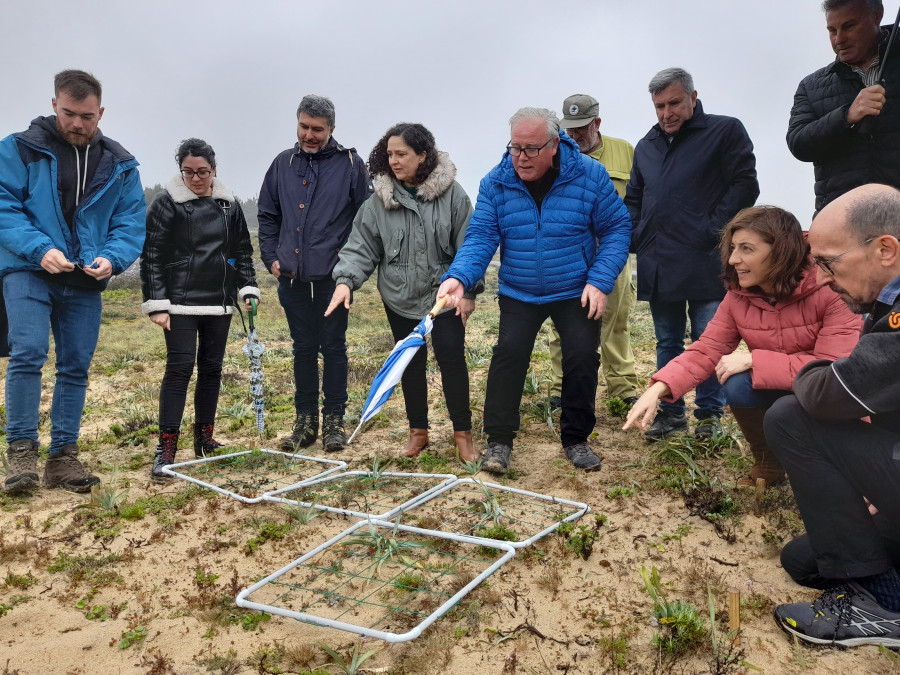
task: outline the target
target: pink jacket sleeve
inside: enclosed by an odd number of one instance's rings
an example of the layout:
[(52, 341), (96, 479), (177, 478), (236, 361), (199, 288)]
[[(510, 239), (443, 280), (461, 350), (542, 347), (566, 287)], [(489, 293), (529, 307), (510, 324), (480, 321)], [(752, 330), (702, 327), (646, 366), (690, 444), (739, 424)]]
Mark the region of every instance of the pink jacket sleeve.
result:
[(741, 301), (730, 291), (720, 304), (715, 314), (698, 340), (690, 345), (683, 353), (671, 361), (651, 378), (651, 384), (656, 381), (661, 381), (669, 387), (671, 395), (662, 399), (669, 402), (676, 400), (705, 380), (715, 372), (715, 367), (722, 356), (734, 352), (741, 340), (733, 315), (735, 303)]
[(803, 366), (812, 361), (820, 359), (835, 360), (849, 355), (858, 342), (862, 326), (861, 316), (852, 313), (842, 299), (836, 293), (824, 288), (818, 294), (817, 300), (825, 305), (822, 327), (817, 336), (815, 346), (811, 353), (799, 353), (789, 354), (763, 349), (752, 350), (753, 367), (752, 372), (753, 389), (775, 389), (792, 390), (794, 378)]

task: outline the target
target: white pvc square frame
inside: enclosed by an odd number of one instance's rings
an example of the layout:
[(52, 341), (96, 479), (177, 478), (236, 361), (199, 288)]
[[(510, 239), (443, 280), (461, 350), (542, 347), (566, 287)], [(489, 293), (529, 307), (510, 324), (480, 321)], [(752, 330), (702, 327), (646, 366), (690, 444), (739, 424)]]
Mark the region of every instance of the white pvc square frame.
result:
[[(221, 455), (172, 464), (163, 468), (162, 473), (196, 484), (245, 503), (258, 503), (263, 501), (271, 490), (265, 491), (254, 497), (248, 497), (223, 487), (212, 484), (179, 472), (179, 468), (219, 462), (255, 452), (251, 450)], [(309, 477), (291, 484), (294, 488), (305, 482), (315, 480), (342, 470), (347, 467), (346, 462), (316, 457), (300, 454), (287, 453), (266, 449), (260, 449), (259, 452), (271, 455), (280, 456), (295, 461), (317, 463), (321, 470)]]
[(421, 493), (401, 504), (385, 512), (373, 513), (286, 498), (282, 495), (298, 489), (312, 490), (318, 485), (335, 482), (352, 477), (372, 477), (373, 473), (364, 471), (351, 471), (335, 474), (331, 472), (326, 475), (318, 476), (265, 494), (264, 500), (283, 503), (318, 509), (324, 511), (366, 519), (370, 518), (384, 520), (389, 520), (398, 514), (423, 500), (436, 491), (449, 486), (458, 481), (457, 475), (449, 474), (413, 473), (399, 472), (380, 472), (379, 476), (415, 478), (435, 478), (436, 484)]
[[(467, 594), (514, 556), (516, 550), (507, 542), (455, 534), (406, 526), (386, 521), (373, 519), (358, 522), (328, 541), (236, 595), (236, 604), (240, 607), (282, 616), (318, 626), (338, 629), (394, 643), (405, 642), (419, 637), (425, 630), (454, 606)], [(331, 619), (272, 605), (254, 602), (248, 599), (252, 594), (330, 547), (340, 544), (341, 540), (370, 525), (394, 531), (399, 531), (496, 549), (504, 554), (442, 604), (411, 630), (401, 634), (388, 632)]]
[[(393, 519), (400, 518), (417, 515), (416, 511), (446, 493), (465, 485), (483, 486), (494, 491), (511, 493), (531, 498), (540, 502), (545, 502), (571, 508), (573, 512), (561, 520), (556, 521), (524, 540), (512, 542), (504, 542), (517, 549), (528, 546), (556, 530), (561, 523), (576, 521), (590, 511), (590, 507), (585, 503), (578, 502), (492, 483), (467, 478), (457, 480), (432, 491), (391, 517)], [(489, 542), (496, 541), (492, 539), (480, 537), (472, 534), (459, 534), (456, 536), (464, 536)]]

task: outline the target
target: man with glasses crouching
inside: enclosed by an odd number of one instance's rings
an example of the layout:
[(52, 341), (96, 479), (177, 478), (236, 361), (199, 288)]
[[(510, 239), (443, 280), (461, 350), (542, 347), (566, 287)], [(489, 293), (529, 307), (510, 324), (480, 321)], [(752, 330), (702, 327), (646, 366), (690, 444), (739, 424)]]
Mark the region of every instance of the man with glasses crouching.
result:
[(595, 402), (598, 379), (600, 323), (610, 293), (627, 257), (631, 231), (630, 218), (603, 165), (580, 152), (578, 145), (560, 129), (556, 113), (542, 108), (521, 108), (510, 120), (511, 138), (502, 161), (481, 180), (476, 207), (462, 245), (442, 282), (437, 298), (446, 296), (451, 307), (480, 280), (499, 245), (501, 252), (499, 279), (500, 326), (489, 370), (484, 411), (484, 428), (489, 445), (481, 466), (494, 474), (506, 473), (519, 424), (519, 405), (535, 339), (543, 321), (551, 317), (561, 337), (563, 375), (561, 437), (564, 454), (576, 467), (589, 471), (601, 469), (601, 460), (586, 443), (595, 423)]
[(781, 556), (784, 567), (797, 582), (827, 590), (813, 602), (787, 604), (774, 608), (779, 627), (807, 643), (843, 646), (876, 645), (900, 649), (900, 578), (897, 571), (900, 533), (900, 293), (900, 191), (887, 185), (870, 184), (856, 188), (831, 202), (818, 213), (808, 233), (811, 252), (818, 267), (816, 280), (837, 292), (853, 312), (867, 315), (862, 337), (849, 356), (833, 361), (812, 361), (797, 373), (792, 394), (777, 401), (765, 415), (765, 434), (770, 447), (787, 472), (807, 533), (787, 545)]

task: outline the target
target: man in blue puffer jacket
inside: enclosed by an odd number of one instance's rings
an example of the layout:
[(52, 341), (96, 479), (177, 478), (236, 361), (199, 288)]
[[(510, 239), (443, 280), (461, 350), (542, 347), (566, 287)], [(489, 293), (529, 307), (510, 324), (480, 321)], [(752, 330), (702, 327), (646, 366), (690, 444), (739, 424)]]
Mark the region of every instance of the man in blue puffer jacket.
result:
[(600, 320), (616, 280), (627, 259), (631, 233), (630, 217), (602, 164), (581, 153), (576, 143), (560, 130), (556, 114), (548, 109), (522, 108), (510, 119), (511, 139), (502, 161), (481, 180), (477, 204), (463, 243), (444, 278), (437, 297), (447, 296), (449, 306), (456, 306), (464, 291), (471, 289), (483, 275), (499, 244), (501, 252), (499, 279), (500, 326), (489, 370), (483, 420), (489, 446), (481, 467), (498, 475), (507, 471), (514, 438), (519, 427), (519, 404), (535, 338), (546, 317), (551, 317), (561, 337), (563, 371), (561, 437), (565, 455), (578, 469), (598, 470), (602, 462), (586, 443), (596, 421), (594, 410), (599, 367)]
[(7, 491), (24, 491), (37, 486), (38, 435), (41, 371), (49, 350), (49, 327), (53, 334), (56, 351), (56, 377), (51, 414), (51, 442), (43, 480), (44, 486), (86, 493), (99, 479), (86, 471), (78, 459), (78, 439), (90, 365), (97, 342), (102, 308), (101, 294), (111, 275), (124, 271), (140, 255), (145, 233), (145, 201), (135, 158), (118, 143), (104, 136), (97, 127), (102, 114), (100, 82), (84, 71), (64, 70), (55, 76), (54, 116), (35, 118), (28, 130), (0, 140), (0, 274), (6, 306), (11, 319), (9, 329), (10, 362), (7, 369), (6, 400), (9, 469), (4, 486)]

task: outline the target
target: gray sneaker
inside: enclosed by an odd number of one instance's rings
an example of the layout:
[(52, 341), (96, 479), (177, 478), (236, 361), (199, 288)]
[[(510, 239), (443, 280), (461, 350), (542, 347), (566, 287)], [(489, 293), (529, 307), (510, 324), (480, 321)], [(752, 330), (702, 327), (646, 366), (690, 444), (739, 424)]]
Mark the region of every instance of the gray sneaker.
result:
[(52, 455), (46, 460), (43, 482), (45, 488), (61, 488), (68, 491), (79, 493), (85, 493), (90, 492), (92, 486), (100, 482), (99, 478), (87, 472), (77, 457), (78, 449), (76, 444), (63, 445), (56, 456)]
[(501, 443), (493, 442), (489, 442), (487, 450), (482, 460), (482, 469), (491, 473), (502, 475), (507, 473), (509, 466), (509, 462), (512, 449), (510, 446)]
[(602, 466), (602, 461), (600, 457), (596, 455), (586, 441), (564, 448), (565, 457), (570, 460), (575, 467), (587, 471), (593, 471), (600, 470)]
[(715, 437), (721, 437), (724, 432), (719, 418), (715, 417), (700, 419), (696, 425), (694, 431), (695, 438), (699, 440), (709, 440)]
[(31, 439), (23, 438), (11, 441), (6, 454), (9, 466), (4, 484), (5, 491), (12, 493), (26, 491), (36, 488), (39, 484), (37, 469), (39, 443)]

